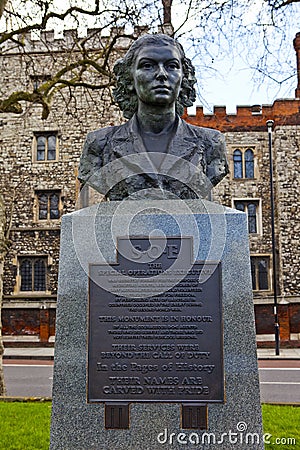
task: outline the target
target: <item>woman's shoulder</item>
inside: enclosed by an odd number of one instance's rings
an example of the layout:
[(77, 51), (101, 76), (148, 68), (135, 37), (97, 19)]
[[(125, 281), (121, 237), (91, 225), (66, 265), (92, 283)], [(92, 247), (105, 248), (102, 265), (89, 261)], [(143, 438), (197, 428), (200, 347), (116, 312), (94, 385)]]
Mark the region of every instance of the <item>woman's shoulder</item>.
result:
[(100, 142), (107, 139), (108, 137), (112, 136), (119, 127), (117, 126), (111, 126), (103, 128), (102, 128), (95, 130), (89, 132), (86, 137), (86, 142), (90, 143), (97, 142), (95, 141)]

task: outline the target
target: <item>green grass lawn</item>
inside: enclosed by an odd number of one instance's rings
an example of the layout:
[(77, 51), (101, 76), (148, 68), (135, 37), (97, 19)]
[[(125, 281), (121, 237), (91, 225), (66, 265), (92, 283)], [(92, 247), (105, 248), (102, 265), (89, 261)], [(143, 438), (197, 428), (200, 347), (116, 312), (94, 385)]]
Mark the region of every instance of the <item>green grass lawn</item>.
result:
[[(0, 402), (0, 450), (47, 450), (49, 446), (49, 430), (50, 424), (51, 402)], [(271, 436), (266, 437), (271, 443), (265, 445), (266, 450), (274, 449), (278, 450), (283, 449), (300, 449), (300, 407), (285, 406), (263, 405), (263, 416), (264, 432)], [(291, 438), (296, 440), (296, 445), (287, 441)]]
[(49, 448), (50, 434), (50, 426), (51, 402), (0, 402), (0, 450), (45, 450)]
[[(272, 434), (272, 437), (266, 437), (270, 444), (265, 444), (265, 450), (276, 449), (300, 449), (300, 407), (269, 405), (266, 404), (262, 406), (264, 434)], [(291, 438), (295, 440), (295, 444), (287, 440)]]

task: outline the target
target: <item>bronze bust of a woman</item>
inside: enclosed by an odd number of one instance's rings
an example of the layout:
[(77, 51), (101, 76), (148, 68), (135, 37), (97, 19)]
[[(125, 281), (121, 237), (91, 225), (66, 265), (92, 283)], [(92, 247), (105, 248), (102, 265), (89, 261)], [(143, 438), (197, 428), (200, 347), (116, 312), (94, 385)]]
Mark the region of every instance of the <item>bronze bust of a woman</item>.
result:
[(194, 86), (196, 82), (195, 71), (190, 60), (185, 56), (182, 46), (175, 40), (163, 34), (142, 36), (133, 43), (124, 57), (115, 64), (116, 87), (114, 91), (114, 97), (125, 117), (129, 119), (125, 124), (96, 130), (88, 134), (80, 161), (79, 178), (82, 183), (87, 183), (110, 200), (153, 198), (161, 199), (172, 198), (193, 198), (206, 197), (213, 186), (220, 182), (228, 172), (224, 136), (215, 130), (190, 125), (180, 118), (184, 108), (192, 105), (196, 98)]

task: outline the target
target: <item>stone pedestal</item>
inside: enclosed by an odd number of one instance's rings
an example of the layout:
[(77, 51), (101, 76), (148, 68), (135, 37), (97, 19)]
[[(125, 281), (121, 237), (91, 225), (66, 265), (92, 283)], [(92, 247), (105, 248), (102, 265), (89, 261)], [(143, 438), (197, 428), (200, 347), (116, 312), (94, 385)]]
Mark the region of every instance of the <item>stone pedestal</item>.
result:
[[(252, 293), (246, 214), (210, 202), (199, 200), (171, 201), (131, 201), (103, 203), (63, 216), (62, 223), (56, 336), (51, 435), (51, 450), (130, 450), (189, 449), (263, 449), (261, 415)], [(221, 261), (224, 337), (225, 404), (208, 404), (208, 431), (181, 429), (181, 405), (176, 403), (131, 403), (130, 408), (130, 427), (126, 430), (104, 429), (104, 404), (87, 404), (87, 321), (88, 299), (88, 267), (90, 263), (114, 263), (116, 259), (115, 238), (122, 236), (193, 236), (194, 260)]]

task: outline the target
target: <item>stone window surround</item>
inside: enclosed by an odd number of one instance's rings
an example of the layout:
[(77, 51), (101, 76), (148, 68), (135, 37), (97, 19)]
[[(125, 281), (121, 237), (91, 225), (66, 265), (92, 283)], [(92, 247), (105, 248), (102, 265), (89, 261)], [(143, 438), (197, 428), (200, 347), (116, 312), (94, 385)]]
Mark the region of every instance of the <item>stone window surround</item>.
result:
[[(230, 179), (235, 181), (237, 182), (241, 182), (257, 180), (259, 179), (259, 173), (257, 161), (257, 146), (252, 144), (246, 145), (245, 144), (241, 145), (234, 145), (232, 144), (228, 146), (229, 157), (230, 175)], [(239, 178), (235, 178), (234, 175), (234, 164), (233, 155), (235, 150), (240, 150), (242, 153), (242, 162), (244, 172), (245, 170), (245, 163), (244, 156), (245, 152), (249, 149), (253, 151), (254, 161), (254, 178), (244, 178), (246, 177)]]
[[(47, 295), (51, 295), (51, 291), (47, 290), (48, 280), (48, 269), (53, 263), (53, 259), (49, 255), (41, 253), (33, 254), (35, 253), (20, 253), (13, 258), (12, 262), (14, 266), (16, 266), (17, 270), (16, 277), (16, 281), (12, 295), (19, 295), (21, 294), (27, 296), (32, 296)], [(21, 291), (20, 261), (27, 258), (29, 259), (32, 258), (36, 259), (40, 258), (44, 258), (46, 261), (46, 271), (47, 269), (46, 278), (46, 291)]]
[[(42, 225), (56, 224), (60, 223), (61, 218), (63, 211), (63, 206), (64, 196), (61, 188), (55, 188), (57, 187), (51, 188), (38, 187), (34, 189), (33, 197), (33, 219), (34, 223), (38, 223)], [(59, 213), (59, 218), (57, 219), (50, 219), (49, 213), (47, 219), (39, 219), (39, 207), (38, 194), (42, 193), (43, 191), (45, 194), (56, 193), (59, 197), (59, 207), (58, 205)]]
[[(32, 162), (35, 164), (50, 164), (59, 160), (59, 138), (60, 136), (58, 130), (57, 130), (51, 129), (53, 130), (45, 130), (33, 131), (32, 150)], [(43, 136), (46, 138), (50, 136), (55, 136), (56, 138), (56, 152), (55, 159), (48, 160), (45, 154), (45, 159), (43, 160), (38, 160), (37, 157), (37, 141), (39, 136)], [(47, 152), (47, 149), (44, 151)]]
[(256, 203), (257, 205), (256, 215), (257, 219), (257, 233), (248, 233), (252, 236), (261, 236), (263, 235), (262, 214), (262, 202), (260, 198), (239, 197), (232, 197), (231, 201), (232, 203), (232, 208), (235, 209), (235, 202)]

